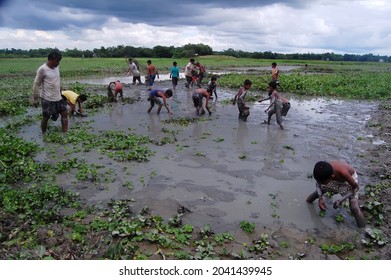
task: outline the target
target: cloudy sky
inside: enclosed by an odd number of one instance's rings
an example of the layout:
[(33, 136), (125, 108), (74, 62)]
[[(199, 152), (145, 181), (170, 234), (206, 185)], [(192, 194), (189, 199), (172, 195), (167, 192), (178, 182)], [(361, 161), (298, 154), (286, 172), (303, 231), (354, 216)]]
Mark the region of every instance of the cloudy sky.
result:
[(219, 0), (89, 0), (0, 0), (0, 49), (13, 48), (26, 50), (39, 48), (56, 47), (61, 50), (70, 49), (91, 50), (95, 48), (116, 46), (121, 45), (138, 47), (171, 46), (179, 47), (189, 43), (197, 44), (202, 43), (208, 45), (217, 51), (232, 49), (255, 52), (270, 51), (280, 53), (316, 53), (333, 52), (339, 54), (374, 54), (391, 56), (391, 0), (281, 0), (277, 1), (267, 0), (249, 0), (241, 1)]

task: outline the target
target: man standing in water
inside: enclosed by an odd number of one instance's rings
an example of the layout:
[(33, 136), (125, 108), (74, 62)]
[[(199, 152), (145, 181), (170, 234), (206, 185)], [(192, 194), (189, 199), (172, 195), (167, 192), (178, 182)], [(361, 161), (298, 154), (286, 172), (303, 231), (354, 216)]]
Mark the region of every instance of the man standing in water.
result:
[(54, 49), (49, 53), (47, 62), (38, 68), (34, 82), (33, 89), (33, 97), (34, 99), (33, 104), (37, 109), (39, 102), (39, 88), (41, 88), (42, 117), (41, 126), (42, 133), (45, 133), (47, 129), (48, 121), (51, 117), (55, 122), (60, 114), (61, 116), (62, 133), (66, 133), (68, 129), (68, 122), (67, 101), (61, 97), (60, 74), (58, 66), (62, 58), (61, 52), (57, 49)]
[(186, 82), (185, 87), (188, 89), (192, 81), (192, 71), (196, 70), (194, 65), (195, 61), (193, 58), (191, 58), (185, 67), (184, 73), (186, 78)]

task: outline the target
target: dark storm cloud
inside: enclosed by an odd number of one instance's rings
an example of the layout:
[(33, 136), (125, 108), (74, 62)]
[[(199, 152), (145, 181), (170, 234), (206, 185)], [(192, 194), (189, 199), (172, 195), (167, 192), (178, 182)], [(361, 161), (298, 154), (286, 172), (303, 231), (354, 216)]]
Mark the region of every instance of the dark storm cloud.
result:
[(224, 9), (233, 8), (239, 8), (258, 7), (276, 3), (280, 3), (295, 7), (302, 7), (306, 1), (298, 0), (293, 1), (285, 0), (274, 1), (268, 0), (253, 0), (241, 1), (213, 0), (168, 1), (154, 0), (149, 1), (99, 0), (86, 1), (74, 0), (12, 0), (13, 5), (8, 5), (8, 12), (3, 15), (5, 19), (3, 22), (7, 27), (29, 29), (52, 30), (64, 29), (70, 26), (92, 28), (98, 28), (110, 17), (115, 17), (119, 19), (123, 22), (136, 23), (144, 23), (157, 26), (196, 25), (209, 25), (208, 20), (213, 21), (213, 18), (207, 19), (198, 17), (209, 10), (207, 9), (220, 8)]

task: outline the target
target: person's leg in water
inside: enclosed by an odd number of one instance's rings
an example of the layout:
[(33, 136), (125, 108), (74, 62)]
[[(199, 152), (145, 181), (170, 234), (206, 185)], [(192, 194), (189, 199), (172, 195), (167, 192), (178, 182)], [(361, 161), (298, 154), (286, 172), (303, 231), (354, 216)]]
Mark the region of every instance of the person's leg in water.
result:
[(185, 87), (188, 88), (189, 88), (190, 84), (191, 84), (192, 78), (191, 76), (186, 76), (186, 82)]
[(289, 102), (288, 103), (284, 103), (282, 107), (281, 115), (285, 117), (290, 109), (291, 106)]
[(242, 120), (246, 122), (249, 115), (250, 114), (249, 107), (245, 106), (243, 111), (242, 112)]
[(123, 100), (123, 90), (120, 90), (119, 93), (121, 100), (122, 102)]
[(349, 198), (349, 204), (350, 210), (356, 221), (358, 227), (363, 228), (361, 227), (365, 227), (366, 224), (364, 216), (360, 209), (359, 205), (358, 198), (354, 197), (350, 197), (352, 198)]
[(157, 114), (160, 114), (161, 109), (163, 105), (161, 104), (160, 104), (157, 111)]
[(202, 86), (201, 85), (203, 78), (204, 74), (203, 76), (203, 73), (200, 73), (197, 77), (197, 85), (200, 89)]
[(150, 102), (150, 106), (148, 110), (146, 111), (149, 113), (150, 113), (155, 104), (154, 103), (153, 97), (149, 97), (148, 99)]
[(65, 109), (65, 111), (60, 112), (61, 117), (62, 131), (64, 133), (66, 133), (68, 130), (68, 113)]
[(270, 125), (271, 123), (271, 118), (276, 112), (274, 105), (273, 108), (272, 108), (268, 111), (268, 115), (267, 124)]
[(319, 198), (318, 192), (316, 191), (315, 191), (309, 195), (306, 200), (308, 203), (312, 203), (317, 199)]
[(48, 124), (49, 117), (43, 116), (41, 122), (41, 130), (43, 134), (46, 132)]
[(285, 129), (284, 128), (282, 124), (282, 115), (281, 117), (282, 103), (280, 102), (276, 102), (276, 106), (275, 104), (276, 110), (275, 108), (276, 114), (277, 124), (279, 125), (281, 129)]

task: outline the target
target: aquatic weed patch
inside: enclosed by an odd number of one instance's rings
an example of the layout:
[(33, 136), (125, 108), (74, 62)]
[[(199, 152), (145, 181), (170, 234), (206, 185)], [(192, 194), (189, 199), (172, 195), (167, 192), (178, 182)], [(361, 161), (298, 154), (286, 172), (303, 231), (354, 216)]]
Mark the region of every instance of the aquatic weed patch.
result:
[(154, 155), (155, 153), (146, 146), (142, 145), (154, 142), (147, 136), (141, 136), (134, 134), (130, 133), (130, 134), (120, 131), (104, 131), (100, 138), (99, 148), (101, 152), (119, 161), (129, 160), (133, 160), (141, 162), (148, 161), (149, 157)]
[(89, 133), (85, 124), (77, 128), (76, 127), (70, 131), (65, 135), (58, 131), (45, 135), (45, 142), (55, 143), (63, 145), (66, 144), (73, 146), (72, 151), (81, 150), (85, 152), (95, 149), (105, 155), (118, 161), (133, 160), (141, 162), (144, 161), (148, 161), (149, 157), (154, 155), (154, 151), (145, 145), (154, 142), (147, 136), (139, 135), (132, 133), (127, 133), (123, 131), (103, 131), (96, 133)]
[(365, 198), (366, 198), (363, 209), (364, 209), (367, 220), (372, 223), (376, 226), (382, 225), (384, 222), (386, 213), (385, 212), (385, 206), (381, 199), (383, 190), (390, 188), (390, 184), (386, 182), (382, 182), (380, 183), (371, 185), (371, 184), (366, 185), (364, 189), (365, 191)]
[(32, 156), (33, 156), (40, 150), (37, 144), (23, 140), (4, 128), (0, 128), (0, 184), (5, 184), (18, 182), (20, 180), (28, 182), (38, 178), (41, 165), (33, 160)]
[(66, 191), (56, 185), (46, 184), (39, 186), (35, 185), (31, 187), (18, 189), (5, 186), (0, 188), (1, 196), (1, 203), (3, 211), (7, 212), (11, 214), (15, 214), (24, 221), (28, 221), (33, 224), (38, 224), (44, 222), (61, 222), (60, 214), (62, 207), (66, 206), (69, 207), (79, 207), (80, 205), (77, 201), (75, 194)]
[(387, 244), (389, 240), (388, 239), (388, 238), (381, 229), (375, 228), (371, 228), (367, 227), (365, 230), (365, 233), (367, 238), (362, 239), (361, 243), (367, 246), (368, 247), (370, 247), (374, 245), (383, 246)]
[(13, 77), (9, 78), (2, 78), (0, 85), (0, 116), (8, 116), (19, 115), (26, 112), (26, 108), (32, 105), (32, 89), (33, 79), (26, 77)]
[[(339, 70), (334, 73), (325, 74), (321, 73), (308, 75), (304, 75), (299, 73), (292, 73), (285, 75), (280, 75), (280, 87), (278, 91), (295, 93), (300, 95), (317, 96), (329, 96), (342, 98), (361, 99), (381, 99), (390, 97), (391, 89), (391, 75), (390, 71), (378, 72), (363, 71), (359, 72), (342, 72)], [(263, 75), (259, 76), (244, 74), (226, 74), (219, 77), (219, 85), (231, 88), (238, 88), (243, 85), (244, 79), (250, 79), (253, 83), (247, 99), (249, 101), (256, 101), (260, 95), (253, 92), (258, 91), (266, 92), (270, 79), (269, 75)]]
[(165, 120), (162, 121), (162, 123), (166, 124), (170, 124), (183, 126), (187, 126), (191, 124), (197, 123), (201, 119), (199, 118), (181, 117), (179, 118), (172, 118)]
[(354, 250), (356, 247), (354, 244), (346, 242), (342, 242), (338, 244), (322, 244), (320, 247), (323, 253), (326, 254), (339, 254), (346, 253), (346, 252)]

